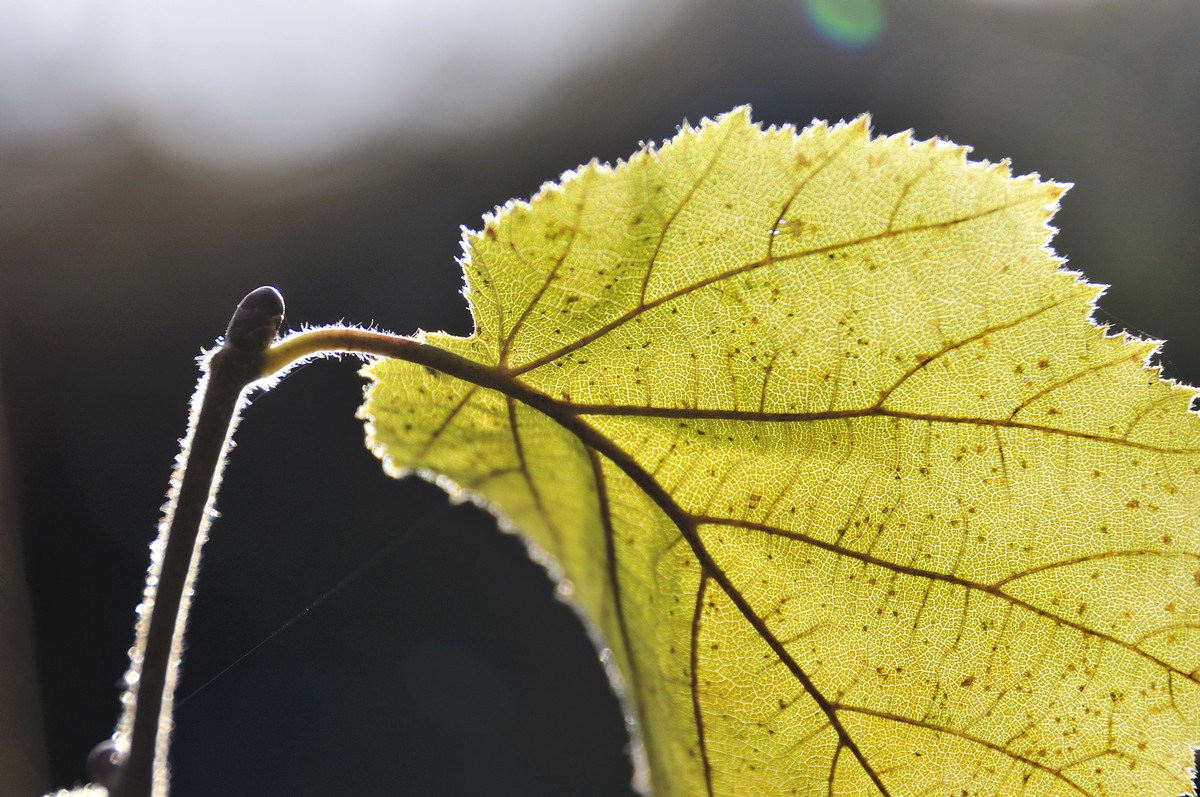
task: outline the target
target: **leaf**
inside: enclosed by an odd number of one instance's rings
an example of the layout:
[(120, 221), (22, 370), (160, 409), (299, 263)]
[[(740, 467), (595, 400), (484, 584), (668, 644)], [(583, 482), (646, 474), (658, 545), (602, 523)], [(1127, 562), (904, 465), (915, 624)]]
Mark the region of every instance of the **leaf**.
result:
[(372, 382), (363, 409), (370, 445), (394, 476), (416, 471), (486, 506), (523, 534), (591, 624), (639, 731), (655, 795), (1174, 795), (1191, 790), (1189, 742), (1200, 742), (1200, 425), (1189, 409), (1197, 391), (1164, 379), (1147, 363), (1158, 344), (1108, 334), (1089, 319), (1100, 290), (1067, 270), (1046, 246), (1062, 185), (1010, 177), (1008, 166), (967, 162), (966, 149), (938, 141), (870, 137), (866, 117), (847, 124), (760, 130), (742, 108), (614, 167), (592, 163), (545, 187), (531, 203), (510, 203), (466, 239), (463, 266), (477, 331), (469, 338), (423, 333), (417, 339), (444, 352), (445, 368), (385, 359), (365, 369)]

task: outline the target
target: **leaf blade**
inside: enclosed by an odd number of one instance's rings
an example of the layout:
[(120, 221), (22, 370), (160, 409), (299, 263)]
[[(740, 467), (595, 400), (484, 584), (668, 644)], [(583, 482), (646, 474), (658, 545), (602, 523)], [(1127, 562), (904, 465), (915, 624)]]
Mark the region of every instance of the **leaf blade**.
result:
[(463, 486), (525, 533), (609, 646), (643, 735), (656, 794), (1016, 793), (1057, 794), (1173, 794), (1189, 788), (1187, 742), (1200, 739), (1200, 528), (1200, 428), (1189, 408), (1196, 392), (1162, 379), (1145, 365), (1157, 344), (1107, 336), (1089, 320), (1099, 290), (1066, 270), (1046, 247), (1062, 186), (1009, 176), (1007, 165), (973, 164), (952, 144), (870, 138), (865, 117), (846, 125), (760, 131), (743, 108), (614, 168), (590, 164), (526, 204), (512, 203), (467, 240), (467, 293), (478, 328), (469, 340), (429, 334), (424, 340), (489, 368), (490, 390), (401, 361), (374, 364), (365, 409), (371, 445), (398, 469), (423, 469)]

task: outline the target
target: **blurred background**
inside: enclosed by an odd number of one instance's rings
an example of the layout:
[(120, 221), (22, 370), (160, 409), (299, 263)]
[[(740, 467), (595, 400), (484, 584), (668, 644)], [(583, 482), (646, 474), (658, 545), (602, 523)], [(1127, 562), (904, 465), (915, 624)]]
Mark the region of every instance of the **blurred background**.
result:
[[(456, 259), (462, 226), (593, 156), (611, 161), (673, 134), (678, 124), (749, 102), (763, 123), (850, 118), (868, 110), (881, 134), (907, 129), (974, 145), (977, 158), (1013, 158), (1014, 170), (1077, 183), (1058, 218), (1057, 250), (1095, 281), (1114, 285), (1102, 303), (1106, 321), (1169, 342), (1163, 360), (1168, 376), (1200, 382), (1200, 348), (1193, 328), (1200, 294), (1200, 154), (1200, 5), (1193, 0), (607, 0), (250, 2), (229, 0), (0, 0), (0, 707), (0, 793), (20, 796), (83, 779), (86, 752), (111, 731), (147, 554), (196, 375), (193, 358), (221, 332), (238, 299), (262, 283), (283, 291), (291, 323), (370, 322), (403, 333), (420, 328), (470, 332)], [(353, 416), (362, 387), (351, 362), (306, 367), (248, 409), (228, 472), (193, 615), (174, 753), (175, 795), (631, 795), (622, 717), (584, 630), (519, 544), (474, 507), (451, 507), (432, 485), (384, 478)]]

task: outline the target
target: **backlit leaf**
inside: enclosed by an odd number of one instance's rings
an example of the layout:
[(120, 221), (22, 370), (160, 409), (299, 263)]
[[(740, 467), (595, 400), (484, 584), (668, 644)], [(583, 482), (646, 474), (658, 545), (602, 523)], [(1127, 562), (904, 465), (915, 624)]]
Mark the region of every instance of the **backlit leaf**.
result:
[(1157, 344), (1107, 334), (1089, 319), (1100, 289), (1067, 272), (1046, 245), (1061, 185), (1010, 176), (1008, 166), (970, 163), (962, 147), (907, 137), (871, 138), (865, 117), (848, 124), (762, 130), (740, 109), (617, 166), (590, 164), (545, 187), (531, 203), (511, 203), (466, 238), (464, 266), (476, 331), (470, 338), (425, 333), (420, 340), (454, 355), (442, 369), (395, 360), (375, 362), (365, 406), (370, 444), (395, 475), (417, 470), (481, 501), (526, 536), (590, 622), (618, 676), (642, 741), (655, 795), (1161, 795), (1189, 792), (1190, 743), (1200, 741), (1200, 425), (1189, 409), (1196, 391), (1165, 380), (1147, 362)]

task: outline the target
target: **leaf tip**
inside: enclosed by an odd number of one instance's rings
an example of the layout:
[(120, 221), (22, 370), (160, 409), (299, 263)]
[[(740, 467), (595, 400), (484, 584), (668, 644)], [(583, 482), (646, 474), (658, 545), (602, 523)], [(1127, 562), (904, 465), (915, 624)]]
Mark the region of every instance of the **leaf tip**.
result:
[(1057, 209), (1063, 196), (1074, 187), (1074, 184), (1069, 182), (1062, 182), (1050, 181), (1045, 184), (1047, 187), (1050, 199), (1049, 204), (1053, 209)]
[(739, 105), (724, 113), (717, 116), (716, 121), (718, 124), (728, 119), (741, 119), (748, 123), (752, 120), (752, 106), (747, 103)]
[(869, 134), (871, 127), (871, 117), (869, 113), (863, 113), (844, 124), (847, 129), (855, 133)]

